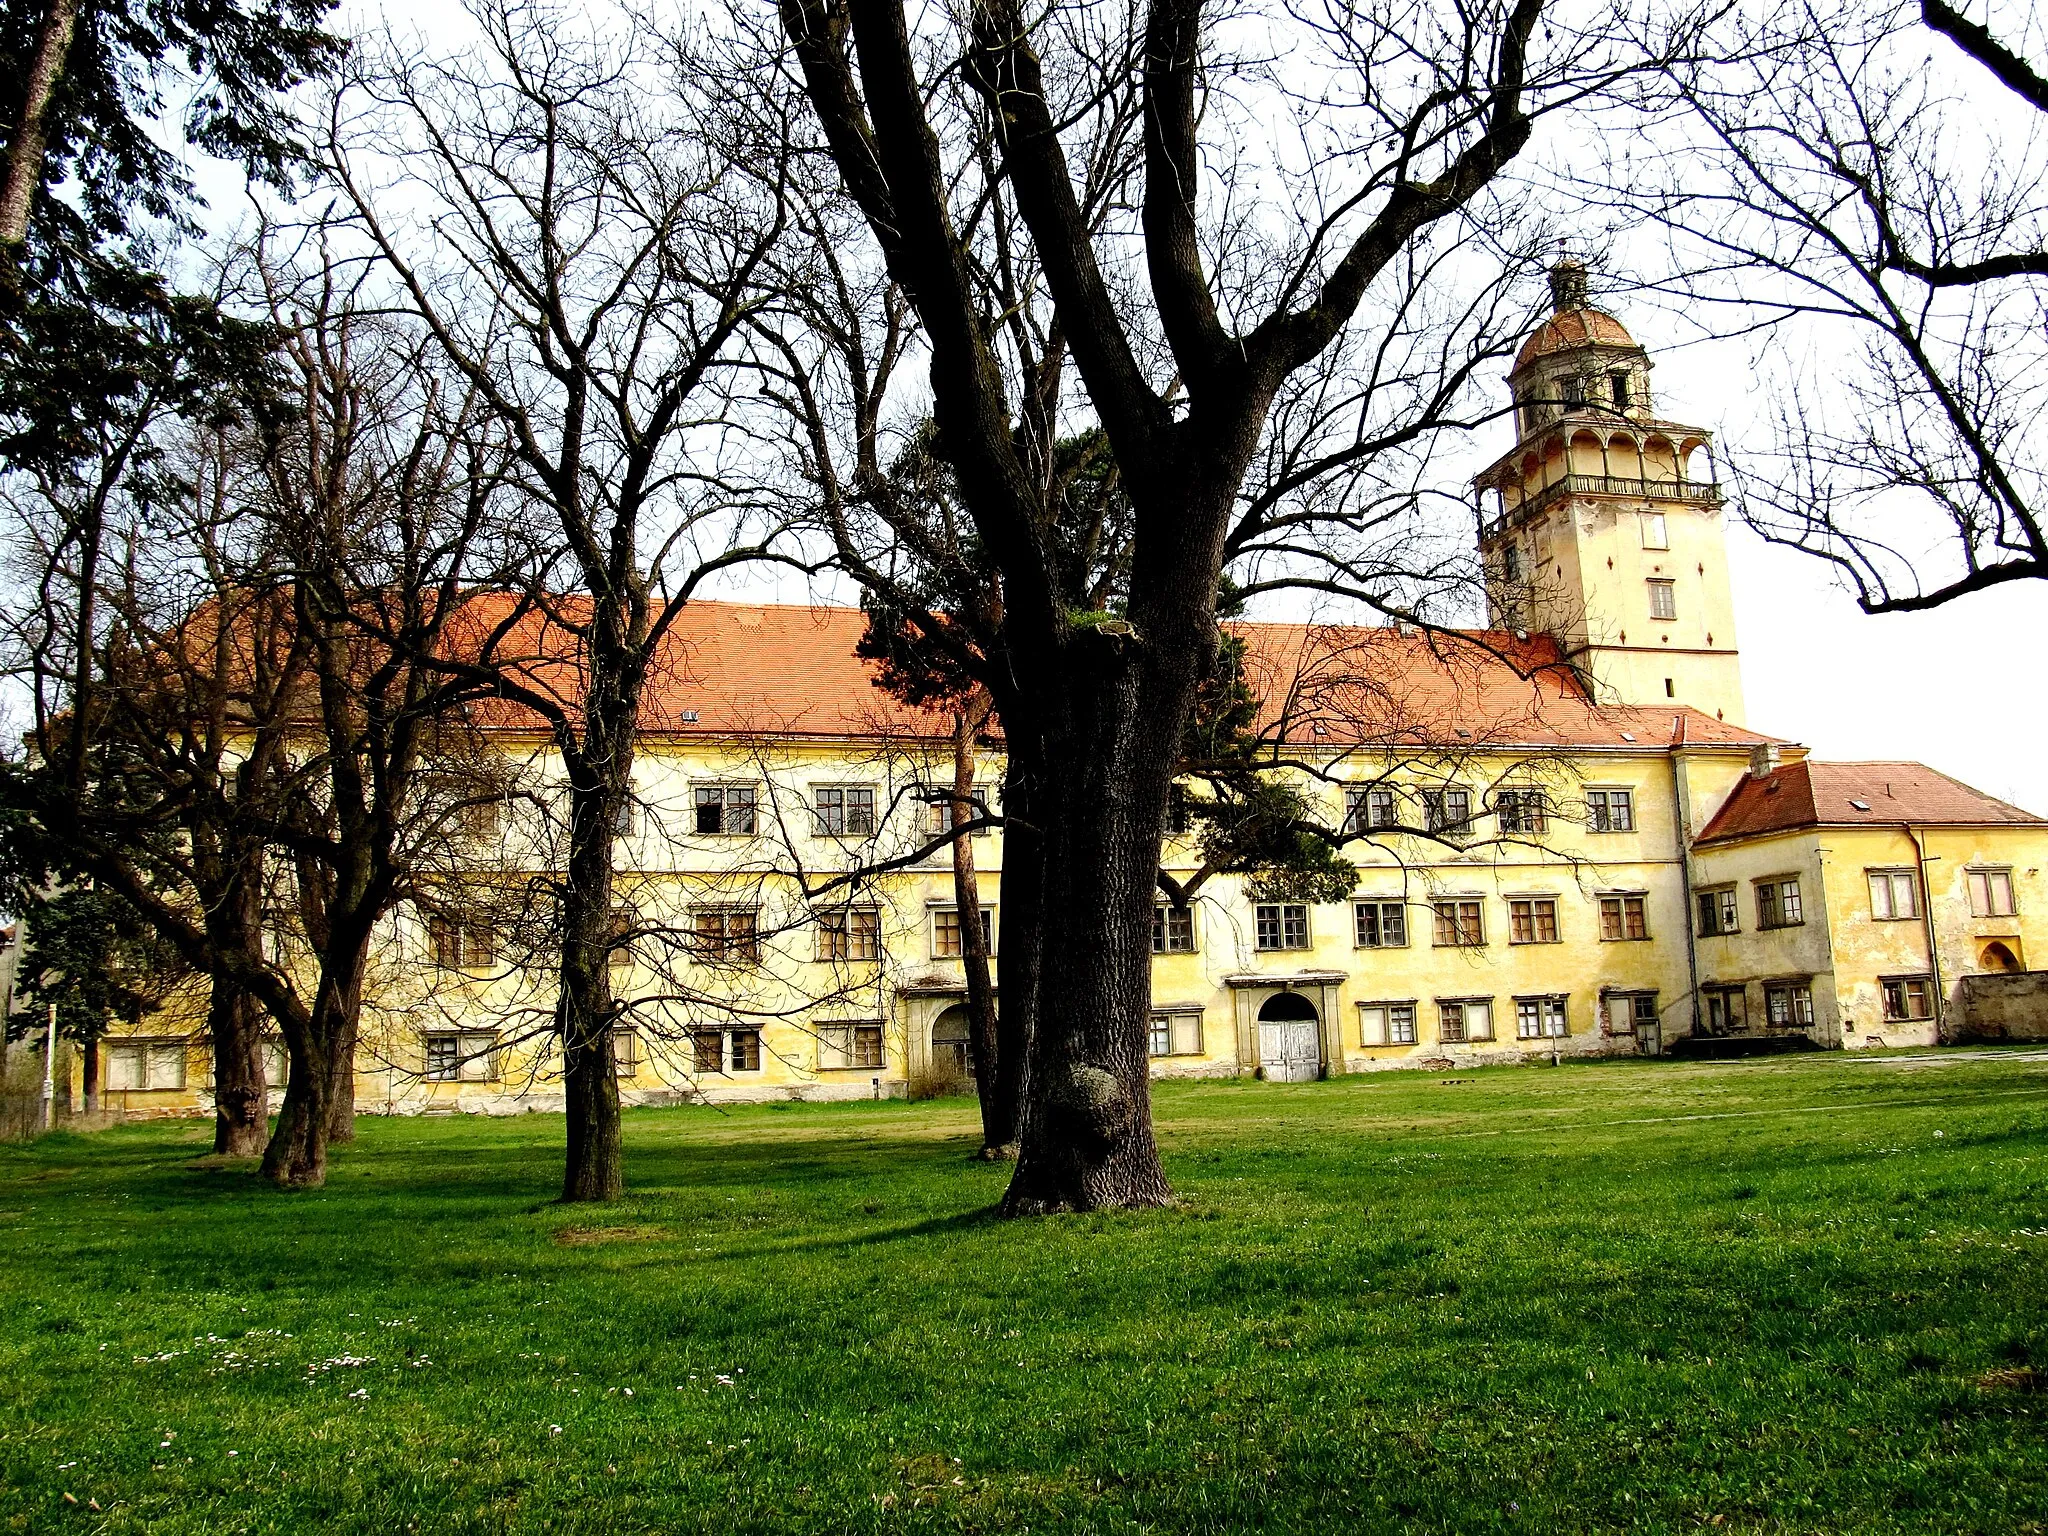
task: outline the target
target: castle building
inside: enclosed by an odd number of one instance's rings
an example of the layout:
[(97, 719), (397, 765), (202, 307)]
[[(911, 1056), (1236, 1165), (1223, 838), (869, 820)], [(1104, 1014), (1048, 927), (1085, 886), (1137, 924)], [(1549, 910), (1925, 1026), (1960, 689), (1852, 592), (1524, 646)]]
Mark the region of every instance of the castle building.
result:
[[(2030, 959), (2048, 964), (2048, 823), (1916, 763), (1825, 763), (1746, 724), (1722, 519), (1707, 433), (1656, 415), (1648, 354), (1614, 318), (1587, 305), (1584, 269), (1564, 263), (1552, 274), (1556, 310), (1527, 340), (1512, 371), (1516, 446), (1478, 478), (1490, 627), (1447, 638), (1394, 628), (1242, 623), (1248, 679), (1267, 704), (1262, 728), (1302, 765), (1301, 788), (1350, 833), (1357, 888), (1340, 904), (1262, 900), (1235, 874), (1205, 879), (1185, 907), (1158, 904), (1150, 1040), (1156, 1075), (1299, 1079), (1387, 1068), (1791, 1044), (1833, 1048), (1934, 1045), (2031, 992)], [(865, 619), (857, 609), (697, 603), (687, 607), (651, 677), (631, 817), (620, 829), (615, 993), (636, 1002), (617, 1036), (626, 1101), (891, 1096), (957, 1075), (968, 1064), (960, 919), (933, 789), (953, 781), (947, 725), (882, 695), (855, 650)], [(560, 1104), (547, 1046), (552, 984), (543, 947), (527, 955), (507, 893), (538, 884), (559, 838), (544, 812), (562, 770), (544, 733), (510, 714), (485, 724), (496, 748), (536, 790), (466, 828), (469, 857), (432, 910), (400, 910), (384, 926), (370, 982), (357, 1096), (363, 1109), (507, 1111)], [(109, 1106), (179, 1113), (208, 1108), (205, 1046), (170, 1016), (101, 1052)], [(1000, 830), (973, 840), (985, 929), (1001, 963)], [(1201, 867), (1197, 840), (1174, 833), (1164, 863), (1183, 882)], [(841, 886), (834, 879), (930, 849), (921, 857)], [(1003, 767), (988, 751), (977, 782), (998, 786)]]

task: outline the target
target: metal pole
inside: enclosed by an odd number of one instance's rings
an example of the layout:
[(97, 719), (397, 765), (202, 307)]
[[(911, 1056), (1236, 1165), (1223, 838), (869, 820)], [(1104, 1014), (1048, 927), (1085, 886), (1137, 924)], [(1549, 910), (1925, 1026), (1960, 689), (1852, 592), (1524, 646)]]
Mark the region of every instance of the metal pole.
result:
[(46, 1035), (45, 1067), (41, 1095), (41, 1129), (46, 1132), (53, 1128), (54, 1108), (54, 1059), (57, 1034), (57, 1004), (53, 1001), (48, 1006), (48, 1023)]

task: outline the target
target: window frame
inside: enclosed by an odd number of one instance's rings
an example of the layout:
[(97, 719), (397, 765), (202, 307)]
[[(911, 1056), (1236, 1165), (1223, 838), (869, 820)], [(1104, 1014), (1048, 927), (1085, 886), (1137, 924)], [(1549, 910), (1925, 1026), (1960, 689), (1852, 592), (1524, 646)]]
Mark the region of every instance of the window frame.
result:
[[(1721, 1004), (1723, 1033), (1748, 1032), (1747, 1006), (1748, 994), (1746, 983), (1705, 984), (1699, 989), (1710, 1027), (1713, 1020), (1714, 1003)], [(1740, 1017), (1731, 1021), (1732, 1016), (1728, 1005), (1731, 998), (1736, 1001), (1735, 1011)]]
[[(1205, 1055), (1205, 1011), (1198, 1006), (1168, 1006), (1151, 1008), (1148, 1015), (1147, 1055), (1149, 1060)], [(1163, 1029), (1168, 1049), (1162, 1051), (1156, 1049)]]
[[(103, 1065), (101, 1069), (107, 1093), (172, 1092), (185, 1090), (190, 1080), (189, 1041), (173, 1037), (138, 1036), (122, 1038), (102, 1038)], [(115, 1084), (116, 1060), (134, 1060), (139, 1070), (139, 1082), (132, 1086)], [(167, 1063), (175, 1066), (174, 1081), (162, 1081), (158, 1068)]]
[[(1934, 1016), (1933, 978), (1928, 972), (1879, 977), (1882, 1020), (1887, 1023), (1929, 1022)], [(1897, 988), (1903, 1009), (1917, 995), (1924, 1012), (1893, 1011), (1893, 988)]]
[[(1976, 919), (1998, 919), (2018, 916), (2012, 866), (1972, 865), (1965, 868), (1965, 890), (1971, 916)], [(1993, 882), (1998, 882), (2004, 890), (2004, 907), (2000, 909), (1996, 896), (1996, 887)], [(1978, 891), (1981, 885), (1984, 892), (1984, 900), (1980, 910)]]
[(1548, 829), (1549, 806), (1547, 797), (1542, 789), (1528, 786), (1511, 786), (1497, 790), (1494, 797), (1494, 812), (1500, 832), (1527, 835), (1545, 834)]
[(499, 949), (496, 925), (486, 917), (469, 912), (457, 912), (441, 909), (424, 912), (423, 917), (430, 959), (438, 969), (475, 972), (493, 970), (498, 963)]
[[(1410, 947), (1410, 932), (1406, 917), (1408, 905), (1407, 900), (1401, 898), (1363, 897), (1352, 900), (1354, 949), (1405, 949)], [(1387, 916), (1390, 911), (1395, 915), (1395, 927), (1400, 934), (1397, 940), (1387, 939)], [(1367, 912), (1372, 914), (1374, 936), (1368, 940), (1365, 930)]]
[[(1814, 1009), (1811, 977), (1801, 978), (1781, 978), (1764, 982), (1764, 1011), (1766, 1027), (1776, 1029), (1811, 1029), (1814, 1024)], [(1785, 1005), (1781, 1019), (1778, 1005), (1781, 999)]]
[(1677, 622), (1678, 616), (1676, 597), (1676, 582), (1674, 578), (1652, 577), (1645, 579), (1648, 601), (1649, 619), (1654, 622)]
[(1767, 931), (1804, 926), (1803, 891), (1798, 874), (1781, 875), (1758, 878), (1752, 882), (1757, 915), (1757, 931)]
[[(930, 951), (933, 959), (964, 959), (964, 947), (959, 936), (958, 905), (949, 901), (930, 904), (928, 911)], [(995, 918), (995, 904), (981, 902), (978, 907), (988, 955), (993, 958), (997, 953), (996, 943), (999, 930)], [(947, 925), (954, 931), (953, 948), (947, 949), (941, 946), (940, 935)], [(940, 922), (941, 916), (950, 914), (953, 920), (950, 925)]]
[(615, 1076), (619, 1078), (635, 1077), (644, 1063), (645, 1055), (639, 1029), (630, 1025), (615, 1025), (611, 1031)]
[[(759, 835), (759, 784), (752, 781), (719, 780), (691, 784), (691, 835), (710, 837), (753, 837)], [(743, 794), (747, 826), (743, 829), (732, 826), (735, 793)], [(716, 805), (720, 827), (709, 831), (702, 824), (704, 811)]]
[(1632, 786), (1592, 786), (1585, 790), (1587, 832), (1602, 834), (1634, 833), (1637, 829), (1634, 813), (1634, 791)]
[[(427, 1031), (424, 1037), (422, 1078), (427, 1082), (462, 1083), (496, 1082), (501, 1080), (499, 1035), (494, 1031), (450, 1028)], [(442, 1068), (436, 1067), (437, 1047), (446, 1047), (450, 1055)]]
[[(826, 1020), (815, 1026), (818, 1044), (816, 1069), (820, 1071), (877, 1071), (886, 1069), (887, 1061), (886, 1031), (881, 1021), (864, 1019)], [(827, 1036), (843, 1036), (836, 1043)], [(871, 1053), (865, 1048), (871, 1044), (873, 1048)], [(828, 1053), (837, 1058), (828, 1060)]]
[[(1154, 903), (1151, 934), (1151, 952), (1155, 955), (1181, 955), (1199, 953), (1199, 947), (1196, 929), (1194, 904), (1192, 900), (1182, 907), (1169, 901), (1158, 901)], [(1178, 937), (1184, 937), (1185, 943), (1175, 943)]]
[[(860, 783), (825, 783), (811, 785), (811, 808), (813, 820), (813, 835), (841, 840), (871, 838), (878, 833), (880, 822), (880, 799), (875, 785)], [(856, 796), (865, 796), (866, 827), (855, 827)], [(829, 795), (838, 798), (829, 814), (825, 798)]]
[[(1449, 784), (1423, 790), (1424, 831), (1444, 841), (1456, 844), (1468, 843), (1475, 834), (1472, 790), (1459, 785)], [(1462, 803), (1462, 813), (1454, 816), (1451, 805), (1454, 797)]]
[[(1640, 547), (1647, 550), (1668, 551), (1670, 547), (1667, 515), (1660, 512), (1642, 512), (1638, 514), (1641, 541)], [(1655, 531), (1654, 541), (1651, 530), (1654, 524)]]
[[(762, 958), (759, 906), (715, 903), (701, 903), (690, 906), (690, 948), (693, 959), (702, 964), (758, 965)], [(732, 920), (741, 916), (749, 920), (742, 935), (732, 932)], [(719, 919), (715, 933), (708, 928), (706, 922), (710, 917)]]
[[(1866, 882), (1871, 908), (1871, 920), (1878, 922), (1906, 922), (1921, 919), (1924, 902), (1916, 871), (1909, 866), (1866, 867)], [(1885, 883), (1887, 911), (1880, 913), (1877, 893), (1880, 880)], [(1897, 911), (1897, 896), (1903, 880), (1909, 911)]]
[[(1415, 1046), (1420, 1043), (1417, 1014), (1417, 1001), (1413, 999), (1385, 999), (1358, 1002), (1357, 1013), (1361, 1049), (1373, 1049)], [(1376, 1011), (1380, 1013), (1379, 1027), (1380, 1039), (1374, 1042), (1365, 1038), (1365, 1015)], [(1397, 1026), (1405, 1031), (1405, 1039), (1397, 1035)]]
[[(1438, 1010), (1438, 1044), (1466, 1044), (1491, 1042), (1495, 1039), (1494, 998), (1489, 997), (1448, 997), (1435, 999)], [(1475, 1013), (1480, 1025), (1475, 1027)]]
[(1399, 824), (1397, 795), (1392, 787), (1381, 782), (1353, 787), (1347, 786), (1344, 792), (1345, 803), (1343, 828), (1347, 835), (1359, 835), (1370, 832), (1397, 828)]
[[(1447, 896), (1432, 899), (1432, 947), (1459, 948), (1486, 947), (1485, 901), (1478, 896)], [(1472, 918), (1474, 937), (1465, 937), (1465, 918)], [(1446, 907), (1456, 909), (1451, 914), (1446, 928)], [(1445, 938), (1447, 931), (1453, 936)]]
[(1604, 992), (1601, 999), (1602, 1026), (1604, 1033), (1611, 1037), (1639, 1037), (1647, 1023), (1654, 1027), (1661, 1019), (1657, 990), (1631, 989)]
[[(1507, 897), (1510, 921), (1509, 940), (1510, 945), (1534, 945), (1560, 943), (1562, 939), (1557, 897), (1545, 893)], [(1543, 931), (1547, 919), (1547, 937)], [(1522, 936), (1525, 926), (1528, 936)]]
[[(691, 1076), (700, 1077), (709, 1075), (732, 1076), (761, 1072), (763, 1055), (760, 1030), (756, 1028), (721, 1026), (705, 1026), (689, 1030), (692, 1053)], [(707, 1069), (704, 1063), (704, 1043), (715, 1039), (718, 1065)], [(749, 1065), (734, 1065), (734, 1058), (745, 1040), (752, 1059)]]
[[(1696, 935), (1701, 938), (1737, 935), (1742, 932), (1737, 888), (1733, 883), (1695, 890), (1693, 919)], [(1709, 920), (1710, 902), (1713, 915)]]
[[(1313, 948), (1313, 927), (1309, 904), (1293, 902), (1255, 902), (1253, 906), (1254, 951), (1268, 953), (1305, 951)], [(1277, 942), (1267, 943), (1264, 938), (1266, 920), (1261, 914), (1274, 912), (1273, 926), (1278, 936)], [(1288, 942), (1294, 930), (1293, 914), (1299, 914), (1300, 943)]]
[[(1569, 994), (1534, 994), (1517, 996), (1512, 999), (1516, 1010), (1516, 1036), (1518, 1040), (1552, 1040), (1570, 1038)], [(1533, 1030), (1525, 1029), (1525, 1011), (1533, 1010), (1535, 1025)]]
[[(1603, 892), (1597, 896), (1597, 905), (1601, 942), (1610, 943), (1645, 942), (1652, 939), (1647, 914), (1647, 892)], [(1629, 919), (1632, 911), (1636, 917), (1641, 931), (1629, 933)], [(1610, 905), (1614, 911), (1616, 932), (1610, 933), (1608, 921)]]
[(884, 957), (881, 936), (880, 907), (874, 904), (858, 903), (819, 910), (814, 915), (816, 934), (814, 958), (818, 962), (851, 964), (880, 962)]

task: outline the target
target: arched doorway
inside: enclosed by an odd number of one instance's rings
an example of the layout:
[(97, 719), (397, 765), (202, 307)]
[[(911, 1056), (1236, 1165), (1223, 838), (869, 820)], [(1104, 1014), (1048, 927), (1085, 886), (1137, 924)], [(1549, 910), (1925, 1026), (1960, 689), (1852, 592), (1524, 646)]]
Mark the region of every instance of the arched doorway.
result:
[(1313, 1081), (1321, 1075), (1320, 1016), (1314, 1003), (1308, 997), (1293, 991), (1281, 991), (1266, 1000), (1259, 1010), (1257, 1021), (1261, 1073), (1268, 1081)]
[(973, 1074), (973, 1058), (970, 1042), (971, 1016), (965, 1004), (955, 1004), (942, 1011), (933, 1022), (931, 1038), (931, 1060), (935, 1070), (956, 1072), (961, 1076), (971, 1078)]
[(1980, 966), (1984, 971), (1998, 973), (2018, 972), (2022, 968), (2017, 957), (2008, 945), (1999, 941), (1992, 941), (1985, 946), (1980, 955)]

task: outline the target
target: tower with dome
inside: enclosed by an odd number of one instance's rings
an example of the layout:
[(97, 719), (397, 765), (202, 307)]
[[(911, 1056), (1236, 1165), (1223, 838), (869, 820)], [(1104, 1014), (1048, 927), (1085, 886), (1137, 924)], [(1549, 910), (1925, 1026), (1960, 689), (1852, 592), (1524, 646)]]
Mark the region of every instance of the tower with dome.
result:
[(1744, 709), (1723, 526), (1723, 500), (1712, 469), (1710, 433), (1657, 415), (1648, 354), (1616, 318), (1588, 304), (1586, 267), (1568, 259), (1551, 269), (1553, 312), (1525, 341), (1510, 375), (1517, 442), (1474, 481), (1481, 497), (1480, 536), (1491, 625), (1553, 635), (1602, 700), (1635, 706), (1689, 705), (1732, 724), (1743, 723)]

